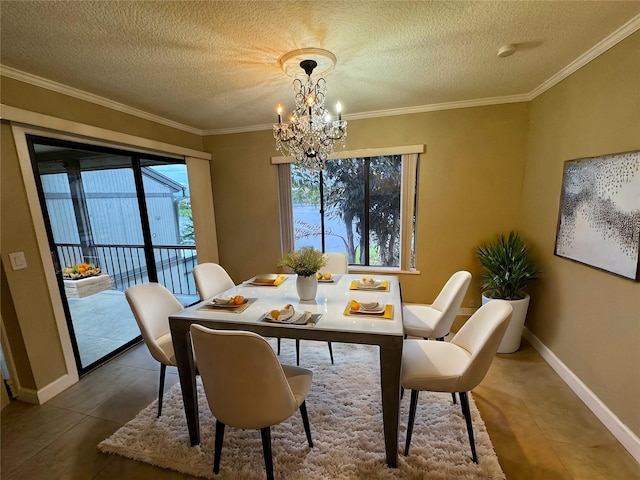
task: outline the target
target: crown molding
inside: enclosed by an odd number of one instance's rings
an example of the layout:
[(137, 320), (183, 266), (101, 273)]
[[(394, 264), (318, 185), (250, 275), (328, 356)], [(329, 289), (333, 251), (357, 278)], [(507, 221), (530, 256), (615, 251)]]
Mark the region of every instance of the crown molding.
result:
[(532, 100), (575, 72), (582, 67), (612, 47), (632, 34), (640, 28), (640, 14), (639, 14), (626, 23), (595, 46), (570, 63), (561, 70), (533, 90), (528, 95), (530, 100)]
[[(466, 108), (511, 103), (524, 102), (529, 101), (529, 94), (521, 94), (519, 95), (505, 96), (454, 102), (407, 107), (394, 109), (381, 110), (342, 115), (344, 120), (357, 120), (390, 116), (396, 116), (434, 111)], [(204, 130), (202, 135), (217, 135), (241, 133), (268, 130), (273, 129), (273, 124), (264, 124), (251, 126), (223, 129)]]
[[(373, 111), (343, 115), (344, 120), (355, 120), (421, 113), (435, 111), (456, 109), (531, 101), (636, 31), (640, 29), (640, 14), (630, 20), (599, 43), (566, 66), (529, 93), (514, 95), (435, 104), (393, 109)], [(273, 128), (272, 124), (266, 124), (219, 129), (202, 130), (179, 123), (84, 91), (0, 64), (0, 73), (7, 77), (109, 108), (200, 136), (235, 134), (269, 130)]]
[(202, 136), (202, 130), (191, 127), (126, 105), (106, 98), (47, 79), (32, 74), (4, 65), (0, 64), (0, 73), (4, 76), (29, 84), (46, 89), (105, 107), (127, 114), (148, 120), (194, 134)]

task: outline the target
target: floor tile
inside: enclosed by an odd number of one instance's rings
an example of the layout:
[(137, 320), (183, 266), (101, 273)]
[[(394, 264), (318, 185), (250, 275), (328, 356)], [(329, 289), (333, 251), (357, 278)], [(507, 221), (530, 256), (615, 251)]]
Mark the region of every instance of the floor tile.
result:
[(84, 416), (80, 414), (44, 405), (39, 406), (13, 400), (9, 405), (2, 410), (1, 463), (1, 468), (3, 475), (30, 460), (45, 447), (83, 420)]
[(91, 479), (107, 465), (112, 459), (98, 451), (96, 445), (117, 430), (121, 425), (90, 417), (85, 417), (82, 421), (67, 430), (40, 451), (31, 459), (2, 477), (8, 480), (30, 480), (34, 479), (43, 480), (66, 479)]

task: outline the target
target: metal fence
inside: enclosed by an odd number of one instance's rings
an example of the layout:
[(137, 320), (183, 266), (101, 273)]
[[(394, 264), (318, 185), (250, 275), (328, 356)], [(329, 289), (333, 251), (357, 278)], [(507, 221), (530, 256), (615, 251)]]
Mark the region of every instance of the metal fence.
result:
[[(81, 263), (90, 263), (100, 268), (111, 277), (113, 288), (117, 290), (124, 291), (134, 285), (149, 282), (147, 264), (143, 245), (93, 245), (83, 250), (81, 244), (57, 244), (56, 246), (62, 269)], [(153, 251), (158, 278), (158, 282), (164, 285), (176, 295), (197, 295), (192, 273), (193, 268), (197, 263), (197, 255), (195, 247), (175, 245), (159, 245), (153, 247)]]

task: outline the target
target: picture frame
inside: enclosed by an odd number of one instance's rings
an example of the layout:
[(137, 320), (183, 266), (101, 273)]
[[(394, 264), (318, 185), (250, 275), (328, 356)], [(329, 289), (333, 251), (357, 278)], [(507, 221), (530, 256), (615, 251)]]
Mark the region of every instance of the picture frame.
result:
[(564, 164), (554, 255), (568, 259), (636, 282), (640, 280), (640, 150), (572, 160), (568, 160)]

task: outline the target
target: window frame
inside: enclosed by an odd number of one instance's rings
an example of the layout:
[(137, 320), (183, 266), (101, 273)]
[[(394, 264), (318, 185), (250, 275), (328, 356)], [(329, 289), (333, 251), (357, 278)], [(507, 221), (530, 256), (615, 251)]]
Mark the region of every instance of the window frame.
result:
[[(368, 272), (377, 271), (383, 273), (419, 273), (416, 268), (411, 266), (412, 249), (411, 245), (413, 232), (413, 243), (417, 246), (417, 231), (413, 231), (412, 222), (404, 219), (413, 219), (417, 213), (418, 179), (419, 157), (425, 150), (425, 145), (409, 145), (405, 146), (361, 149), (349, 151), (339, 151), (330, 156), (327, 161), (341, 159), (375, 157), (387, 155), (400, 155), (402, 160), (401, 189), (401, 220), (400, 265), (396, 267), (349, 265), (349, 272), (356, 272), (363, 271)], [(271, 158), (271, 163), (277, 166), (277, 182), (280, 222), (281, 248), (282, 255), (293, 250), (294, 246), (294, 236), (291, 188), (291, 173), (290, 164), (296, 161), (291, 157), (279, 156)]]

